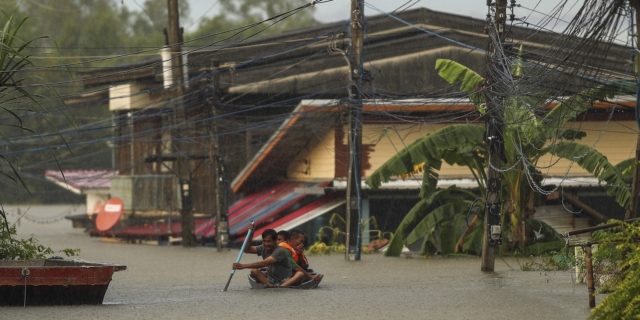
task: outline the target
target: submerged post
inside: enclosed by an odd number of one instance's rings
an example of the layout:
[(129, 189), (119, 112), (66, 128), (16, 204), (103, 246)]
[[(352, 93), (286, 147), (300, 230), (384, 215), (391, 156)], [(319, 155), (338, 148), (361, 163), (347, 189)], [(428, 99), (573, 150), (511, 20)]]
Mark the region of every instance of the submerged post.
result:
[(216, 220), (216, 247), (219, 252), (228, 244), (228, 224), (227, 203), (228, 185), (226, 167), (225, 161), (226, 151), (220, 140), (221, 131), (220, 127), (221, 119), (218, 118), (222, 115), (221, 101), (222, 91), (220, 83), (220, 76), (219, 72), (220, 62), (216, 59), (211, 59), (211, 72), (213, 72), (213, 86), (212, 109), (213, 119), (212, 123), (213, 127), (212, 137), (214, 149), (210, 151), (210, 158), (212, 158), (214, 165), (214, 173)]
[(593, 269), (592, 256), (592, 247), (591, 243), (587, 243), (584, 248), (585, 252), (585, 257), (587, 276), (587, 282), (589, 297), (589, 304), (590, 308), (595, 308), (596, 304), (595, 299), (595, 289)]
[(501, 66), (505, 63), (502, 48), (505, 36), (507, 0), (498, 0), (494, 3), (488, 0), (489, 12), (495, 4), (495, 17), (492, 18), (490, 14), (487, 15), (489, 40), (489, 47), (487, 61), (488, 66), (487, 85), (490, 89), (486, 93), (487, 113), (485, 122), (486, 132), (486, 142), (489, 155), (489, 164), (486, 183), (487, 189), (484, 216), (484, 230), (481, 272), (494, 272), (496, 246), (502, 245), (501, 212), (501, 174), (500, 170), (504, 147), (503, 126), (504, 98), (503, 100), (499, 79), (492, 79), (493, 70), (506, 70)]
[(189, 125), (186, 119), (187, 114), (183, 103), (184, 89), (182, 85), (183, 80), (183, 65), (180, 35), (178, 0), (167, 0), (168, 6), (168, 32), (169, 44), (171, 51), (171, 63), (173, 84), (172, 95), (175, 99), (174, 106), (174, 118), (176, 122), (175, 127), (172, 131), (172, 145), (173, 151), (177, 156), (175, 170), (179, 179), (179, 186), (182, 199), (181, 219), (182, 231), (182, 242), (183, 246), (195, 246), (194, 228), (194, 224), (192, 208), (192, 190), (190, 190), (190, 165), (188, 157), (183, 154), (188, 152), (188, 143), (183, 138), (190, 133)]
[(362, 126), (361, 113), (363, 100), (362, 95), (362, 62), (364, 27), (364, 0), (351, 0), (351, 9), (350, 46), (349, 55), (351, 62), (351, 83), (349, 91), (348, 126), (348, 140), (347, 144), (349, 149), (348, 156), (346, 203), (346, 223), (345, 260), (360, 260), (361, 219), (362, 199), (361, 181), (362, 175), (361, 162), (362, 140)]

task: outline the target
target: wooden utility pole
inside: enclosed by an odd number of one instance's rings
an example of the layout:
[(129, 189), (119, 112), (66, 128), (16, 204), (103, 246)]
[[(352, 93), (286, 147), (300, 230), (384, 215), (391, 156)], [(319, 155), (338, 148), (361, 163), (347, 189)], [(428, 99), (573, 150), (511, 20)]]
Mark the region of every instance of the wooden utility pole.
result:
[[(505, 36), (507, 0), (498, 0), (494, 3), (488, 0), (486, 5), (490, 6), (495, 5), (495, 18), (488, 17), (489, 48), (488, 53), (487, 99), (486, 132), (486, 142), (489, 155), (489, 165), (487, 177), (487, 194), (484, 221), (484, 230), (481, 272), (494, 272), (496, 246), (502, 244), (501, 207), (501, 167), (504, 145), (503, 128), (504, 130), (503, 116), (504, 100), (501, 94), (499, 79), (491, 79), (492, 70), (500, 69), (505, 70), (500, 65), (505, 63), (502, 49)], [(502, 47), (497, 49), (496, 45)]]
[(361, 115), (362, 107), (362, 79), (363, 69), (362, 60), (364, 29), (364, 0), (351, 0), (350, 31), (350, 48), (349, 53), (350, 61), (351, 83), (349, 91), (348, 130), (348, 157), (346, 201), (346, 245), (345, 256), (346, 260), (360, 260), (361, 243), (361, 219), (362, 197), (361, 183), (362, 161), (362, 125)]
[(228, 205), (227, 201), (228, 189), (228, 183), (227, 176), (224, 153), (225, 149), (220, 142), (220, 135), (221, 131), (219, 125), (221, 120), (217, 118), (221, 115), (221, 101), (222, 91), (220, 85), (220, 76), (218, 71), (220, 64), (217, 59), (211, 59), (211, 70), (213, 73), (213, 85), (214, 89), (212, 101), (213, 127), (213, 136), (212, 134), (213, 146), (212, 155), (215, 171), (215, 181), (216, 217), (216, 246), (218, 251), (221, 251), (228, 242), (228, 220), (227, 213)]
[[(637, 137), (637, 141), (633, 174), (633, 178), (631, 196), (629, 205), (625, 213), (625, 220), (631, 219), (637, 217), (638, 198), (640, 194), (640, 171), (638, 167), (638, 163), (640, 163), (640, 131)], [(636, 33), (637, 41), (636, 46), (640, 46), (640, 3), (636, 0), (630, 0), (630, 5), (635, 8), (636, 20)], [(636, 66), (640, 66), (640, 52), (636, 57)], [(640, 86), (640, 83), (635, 84)], [(638, 107), (636, 104), (636, 108)]]
[(175, 171), (178, 175), (179, 181), (180, 192), (182, 199), (181, 219), (182, 229), (182, 242), (183, 246), (195, 246), (194, 227), (192, 204), (192, 192), (190, 186), (190, 168), (188, 156), (188, 144), (183, 137), (182, 133), (189, 132), (188, 128), (185, 124), (186, 120), (186, 116), (185, 107), (183, 101), (184, 91), (182, 83), (183, 77), (181, 40), (179, 21), (179, 17), (178, 0), (168, 0), (168, 31), (169, 45), (171, 50), (173, 87), (171, 88), (174, 101), (174, 108), (175, 128), (172, 133), (174, 152), (177, 157)]

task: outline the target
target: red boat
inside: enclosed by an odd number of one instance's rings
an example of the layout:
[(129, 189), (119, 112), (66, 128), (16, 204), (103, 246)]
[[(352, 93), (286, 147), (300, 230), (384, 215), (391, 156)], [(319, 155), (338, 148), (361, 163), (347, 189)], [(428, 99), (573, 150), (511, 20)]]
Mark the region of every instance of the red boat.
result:
[(54, 258), (45, 260), (0, 260), (0, 306), (71, 305), (94, 304), (102, 304), (105, 294), (114, 272), (126, 270), (126, 266), (101, 263), (96, 263), (79, 260), (67, 260)]

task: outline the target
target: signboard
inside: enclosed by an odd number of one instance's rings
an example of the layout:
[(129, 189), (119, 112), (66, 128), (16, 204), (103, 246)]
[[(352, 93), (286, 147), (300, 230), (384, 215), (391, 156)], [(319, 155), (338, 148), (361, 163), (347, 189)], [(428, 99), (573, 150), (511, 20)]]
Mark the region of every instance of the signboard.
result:
[(119, 220), (123, 212), (124, 206), (123, 201), (119, 198), (115, 197), (110, 199), (103, 205), (98, 214), (96, 221), (96, 228), (100, 231), (107, 231), (114, 227)]

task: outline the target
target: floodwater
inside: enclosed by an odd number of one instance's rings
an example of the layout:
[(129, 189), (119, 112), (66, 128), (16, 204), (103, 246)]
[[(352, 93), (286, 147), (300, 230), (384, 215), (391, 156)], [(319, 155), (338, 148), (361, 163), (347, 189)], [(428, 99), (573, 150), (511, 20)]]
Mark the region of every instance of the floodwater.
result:
[[(50, 206), (30, 209), (31, 221), (22, 220), (19, 227), (19, 235), (26, 236), (33, 233), (45, 244), (55, 249), (81, 248), (79, 259), (124, 264), (128, 270), (115, 273), (101, 306), (0, 307), (0, 319), (40, 319), (53, 317), (61, 319), (266, 319), (422, 319), (585, 319), (590, 315), (586, 286), (573, 284), (570, 272), (522, 272), (516, 259), (496, 260), (496, 273), (481, 273), (479, 258), (448, 258), (422, 259), (386, 258), (379, 254), (365, 255), (357, 262), (346, 262), (341, 254), (308, 257), (312, 267), (326, 276), (317, 290), (295, 290), (285, 289), (251, 290), (247, 280), (247, 270), (237, 271), (227, 292), (221, 292), (230, 275), (230, 266), (237, 256), (239, 250), (217, 252), (215, 248), (121, 244), (104, 242), (97, 238), (91, 238), (80, 229), (72, 229), (69, 220), (43, 222), (47, 216), (58, 215), (72, 206)], [(257, 261), (257, 257), (245, 255), (242, 262)], [(16, 216), (12, 214), (9, 221), (14, 221)], [(9, 211), (16, 207), (4, 207)]]

